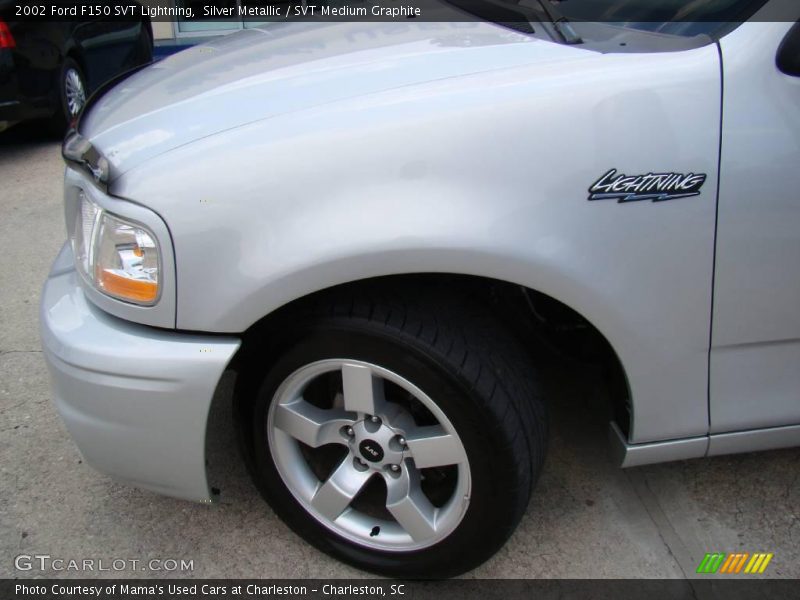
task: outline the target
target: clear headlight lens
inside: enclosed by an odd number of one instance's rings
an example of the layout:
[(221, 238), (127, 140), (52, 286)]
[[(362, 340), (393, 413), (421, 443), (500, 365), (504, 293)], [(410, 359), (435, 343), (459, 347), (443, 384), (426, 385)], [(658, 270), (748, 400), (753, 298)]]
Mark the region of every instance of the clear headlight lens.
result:
[(72, 242), (72, 246), (76, 262), (78, 267), (85, 276), (88, 276), (91, 272), (92, 242), (93, 234), (100, 212), (99, 207), (95, 204), (87, 199), (82, 191), (80, 194), (80, 205), (73, 234)]
[(143, 304), (151, 304), (158, 298), (158, 250), (153, 235), (141, 227), (103, 212), (99, 225), (99, 232), (97, 236), (94, 267), (95, 283), (100, 290), (116, 298)]
[(81, 193), (80, 198), (80, 209), (77, 213), (72, 242), (77, 267), (88, 281), (102, 292), (117, 299), (142, 305), (152, 305), (157, 301), (159, 293), (159, 249), (154, 235), (142, 226), (106, 212)]

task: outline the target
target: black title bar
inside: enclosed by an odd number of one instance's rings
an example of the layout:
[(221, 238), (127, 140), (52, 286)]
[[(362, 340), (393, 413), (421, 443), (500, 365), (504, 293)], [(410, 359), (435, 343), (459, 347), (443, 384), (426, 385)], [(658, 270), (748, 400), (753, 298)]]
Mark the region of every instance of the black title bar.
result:
[[(38, 2), (34, 0), (0, 0), (0, 18), (10, 21), (28, 21), (111, 20), (130, 21), (146, 19), (168, 22), (211, 22), (216, 21), (277, 22), (291, 20), (322, 21), (401, 21), (409, 19), (432, 22), (489, 20), (499, 22), (535, 20), (548, 17), (534, 8), (519, 6), (515, 0), (194, 0), (54, 0)], [(800, 17), (796, 0), (725, 0), (718, 2), (656, 2), (652, 0), (629, 0), (625, 2), (574, 0), (553, 5), (572, 22), (741, 22), (749, 19), (793, 22)]]
[(298, 600), (371, 599), (391, 598), (395, 600), (576, 600), (590, 599), (631, 600), (642, 598), (649, 600), (719, 599), (724, 600), (767, 598), (771, 600), (800, 600), (800, 587), (797, 580), (769, 580), (749, 578), (721, 578), (709, 577), (689, 580), (497, 580), (401, 581), (377, 579), (328, 580), (202, 580), (180, 579), (64, 579), (0, 580), (0, 597), (4, 600), (170, 600), (177, 599), (239, 600), (277, 599)]

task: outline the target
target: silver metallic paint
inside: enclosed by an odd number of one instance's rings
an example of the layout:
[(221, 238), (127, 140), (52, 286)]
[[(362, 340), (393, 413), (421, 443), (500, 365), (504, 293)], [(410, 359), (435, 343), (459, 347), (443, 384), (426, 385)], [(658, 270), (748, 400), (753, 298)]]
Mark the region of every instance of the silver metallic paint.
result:
[(710, 436), (708, 456), (713, 456), (745, 452), (752, 452), (791, 447), (800, 445), (800, 425), (768, 428), (720, 434)]
[(205, 426), (212, 395), (223, 371), (238, 348), (239, 340), (229, 337), (180, 334), (135, 324), (110, 316), (86, 300), (74, 269), (71, 249), (65, 244), (43, 289), (40, 322), (44, 353), (51, 376), (55, 404), (67, 428), (89, 464), (121, 481), (158, 492), (192, 500), (210, 501), (205, 468)]
[[(768, 197), (769, 215), (733, 209), (753, 196), (736, 195), (749, 184), (740, 165), (797, 156), (788, 131), (767, 152), (754, 151), (746, 125), (763, 90), (746, 91), (748, 70), (758, 79), (768, 49), (780, 42), (778, 27), (747, 23), (722, 40), (723, 68), (733, 79), (726, 89), (723, 172), (721, 205), (715, 326), (711, 359), (712, 429), (731, 427), (737, 397), (765, 386), (766, 412), (753, 403), (738, 428), (780, 423), (787, 426), (709, 437), (708, 361), (721, 96), (720, 57), (716, 45), (659, 54), (607, 54), (540, 41), (488, 24), (446, 25), (409, 23), (397, 28), (383, 24), (293, 25), (244, 32), (180, 54), (134, 76), (98, 102), (83, 121), (82, 132), (110, 159), (113, 195), (99, 202), (122, 216), (159, 219), (158, 241), (173, 239), (177, 287), (160, 310), (149, 313), (86, 289), (93, 302), (124, 319), (187, 329), (238, 334), (275, 309), (309, 293), (349, 281), (383, 275), (422, 272), (464, 273), (509, 281), (544, 292), (579, 311), (606, 336), (624, 366), (632, 394), (633, 421), (627, 438), (613, 425), (612, 434), (625, 466), (796, 443), (795, 409), (797, 333), (769, 319), (741, 324), (746, 312), (732, 300), (738, 272), (729, 268), (743, 251), (731, 243), (754, 215), (764, 232), (777, 225), (781, 240), (798, 240), (790, 196)], [(669, 170), (709, 174), (701, 196), (662, 203), (587, 203), (587, 187), (611, 167), (629, 173)], [(772, 297), (740, 296), (750, 308), (766, 303), (781, 310), (798, 306), (797, 290), (753, 269), (751, 274), (778, 292)], [(206, 404), (193, 405), (197, 426), (183, 434), (193, 443), (204, 429)], [(771, 360), (759, 345), (787, 334), (783, 355)], [(749, 252), (771, 255), (776, 241), (764, 236)], [(737, 359), (735, 349), (752, 343), (762, 359)], [(797, 117), (779, 109), (763, 123), (777, 131), (781, 116)], [(748, 387), (746, 366), (761, 365)], [(769, 177), (771, 184), (788, 174), (783, 170)], [(189, 487), (200, 490), (199, 477), (197, 470)]]
[(629, 444), (624, 434), (613, 421), (609, 427), (609, 438), (612, 458), (621, 468), (627, 468), (664, 462), (730, 454), (771, 450), (792, 447), (800, 445), (800, 425), (757, 429), (690, 438), (642, 444)]
[(612, 460), (622, 468), (628, 468), (656, 463), (697, 458), (705, 456), (708, 450), (709, 440), (707, 436), (703, 436), (658, 442), (639, 444), (629, 444), (625, 435), (620, 429), (617, 424), (612, 422), (609, 427), (609, 438)]
[[(725, 90), (723, 138), (711, 366), (711, 434), (800, 423), (800, 244), (800, 78), (784, 74), (775, 66), (778, 49), (793, 23), (749, 23), (721, 40), (724, 63)], [(800, 19), (800, 5), (795, 12)]]
[[(178, 268), (178, 328), (239, 333), (283, 304), (316, 290), (372, 276), (419, 272), (450, 272), (492, 277), (524, 285), (550, 295), (582, 313), (606, 335), (625, 366), (635, 403), (632, 442), (706, 434), (707, 359), (720, 98), (719, 59), (714, 45), (683, 52), (646, 55), (606, 55), (535, 40), (509, 45), (506, 29), (484, 24), (473, 44), (439, 49), (437, 37), (422, 27), (408, 26), (420, 40), (377, 53), (348, 48), (305, 66), (271, 69), (266, 46), (257, 79), (267, 82), (260, 97), (245, 78), (241, 111), (258, 98), (288, 105), (311, 94), (317, 104), (210, 135), (135, 165), (116, 179), (113, 193), (153, 207), (171, 226)], [(666, 167), (710, 174), (701, 196), (652, 206), (587, 203), (587, 187), (612, 165), (626, 172), (646, 172)], [(91, 137), (102, 152), (114, 151), (108, 140), (182, 128), (168, 107)], [(388, 89), (365, 91), (360, 83), (343, 99), (339, 90), (352, 82), (376, 78)], [(223, 86), (216, 111), (202, 113), (206, 120), (231, 113), (229, 95)], [(213, 52), (205, 79), (219, 78), (225, 64)], [(135, 86), (153, 82), (132, 77), (123, 96), (135, 103)], [(483, 65), (481, 73), (463, 74), (452, 65)], [(304, 56), (304, 45), (280, 47), (280, 53)], [(374, 24), (375, 36), (391, 38), (384, 25)], [(147, 93), (168, 93), (169, 78), (157, 89)], [(85, 135), (93, 135), (92, 118)]]

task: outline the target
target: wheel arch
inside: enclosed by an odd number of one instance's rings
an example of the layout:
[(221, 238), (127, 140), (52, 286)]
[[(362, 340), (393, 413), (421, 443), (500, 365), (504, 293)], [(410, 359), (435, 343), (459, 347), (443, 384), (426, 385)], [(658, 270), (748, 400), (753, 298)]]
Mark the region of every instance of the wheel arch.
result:
[(70, 58), (76, 61), (86, 76), (86, 63), (84, 54), (79, 44), (72, 40), (70, 40), (64, 50), (62, 58), (62, 62), (65, 58)]
[[(233, 394), (234, 419), (246, 460), (250, 461), (247, 427), (243, 427), (254, 388), (260, 380), (256, 361), (264, 340), (271, 340), (279, 330), (283, 330), (291, 324), (293, 316), (304, 303), (325, 302), (325, 298), (352, 291), (362, 286), (378, 286), (389, 289), (393, 286), (435, 285), (443, 287), (456, 303), (464, 293), (483, 303), (498, 316), (500, 324), (516, 337), (530, 353), (552, 352), (570, 355), (570, 351), (579, 353), (571, 357), (598, 363), (603, 367), (609, 387), (610, 413), (621, 430), (627, 435), (633, 423), (633, 404), (628, 375), (616, 349), (607, 336), (579, 311), (551, 295), (519, 283), (482, 276), (454, 273), (419, 272), (383, 276), (367, 277), (321, 288), (284, 303), (251, 325), (242, 335), (242, 345), (230, 366), (238, 374)], [(552, 321), (558, 331), (581, 332), (580, 336), (571, 338), (567, 335), (552, 336), (553, 331), (548, 331), (547, 319)]]
[(50, 76), (52, 82), (49, 94), (50, 100), (50, 107), (54, 114), (61, 111), (61, 93), (59, 87), (61, 84), (61, 77), (64, 61), (69, 58), (76, 61), (86, 77), (86, 70), (85, 61), (81, 50), (74, 38), (70, 33), (62, 43), (57, 45), (54, 49), (56, 62), (53, 65)]

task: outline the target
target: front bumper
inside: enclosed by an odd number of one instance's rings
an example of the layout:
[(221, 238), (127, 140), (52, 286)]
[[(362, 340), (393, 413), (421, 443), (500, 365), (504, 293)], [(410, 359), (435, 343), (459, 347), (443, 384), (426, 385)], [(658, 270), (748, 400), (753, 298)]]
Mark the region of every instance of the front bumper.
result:
[(241, 344), (237, 338), (187, 334), (137, 325), (109, 315), (86, 300), (73, 264), (72, 251), (65, 244), (54, 264), (42, 294), (40, 324), (44, 354), (50, 372), (55, 405), (86, 461), (94, 467), (120, 481), (168, 495), (199, 501), (210, 501), (205, 465), (205, 437), (209, 407), (219, 379)]

